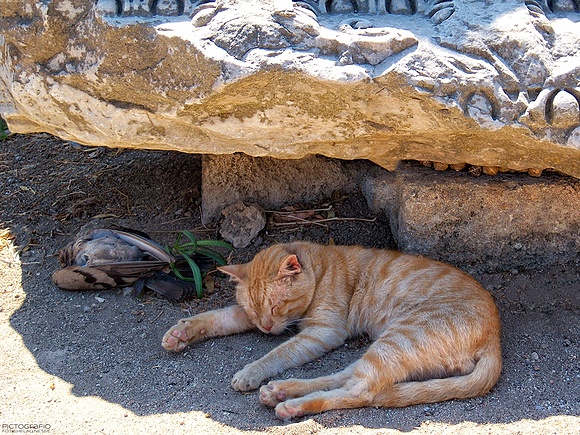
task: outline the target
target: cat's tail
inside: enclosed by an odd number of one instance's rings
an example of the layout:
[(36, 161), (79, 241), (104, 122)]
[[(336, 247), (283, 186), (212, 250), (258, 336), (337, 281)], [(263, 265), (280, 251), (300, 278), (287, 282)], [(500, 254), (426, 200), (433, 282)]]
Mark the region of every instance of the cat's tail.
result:
[(499, 378), (502, 366), (500, 346), (498, 342), (490, 342), (488, 346), (482, 349), (479, 356), (476, 356), (476, 363), (473, 371), (468, 374), (439, 379), (398, 383), (378, 394), (373, 401), (373, 405), (385, 407), (403, 407), (411, 405), (426, 403), (433, 403), (455, 399), (462, 399), (484, 395), (494, 386)]

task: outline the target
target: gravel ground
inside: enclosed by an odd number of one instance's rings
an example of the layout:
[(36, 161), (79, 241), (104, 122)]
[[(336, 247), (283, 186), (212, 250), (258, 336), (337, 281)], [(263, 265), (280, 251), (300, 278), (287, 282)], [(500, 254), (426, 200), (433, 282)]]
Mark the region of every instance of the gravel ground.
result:
[[(156, 433), (163, 434), (209, 433), (328, 434), (455, 434), (580, 434), (580, 265), (563, 263), (543, 270), (521, 270), (476, 276), (495, 297), (501, 312), (503, 331), (504, 371), (498, 384), (486, 397), (396, 409), (371, 408), (333, 411), (285, 424), (277, 420), (271, 410), (259, 404), (255, 393), (243, 394), (231, 390), (229, 381), (237, 370), (287, 338), (252, 333), (216, 339), (193, 346), (182, 354), (169, 354), (160, 347), (161, 335), (181, 317), (233, 303), (233, 288), (225, 278), (216, 277), (214, 290), (200, 299), (171, 302), (148, 292), (142, 300), (122, 291), (65, 292), (52, 285), (50, 276), (58, 266), (56, 254), (86, 224), (105, 226), (118, 224), (143, 230), (162, 243), (171, 243), (179, 229), (190, 229), (203, 238), (218, 238), (216, 229), (200, 225), (200, 160), (197, 156), (166, 152), (117, 150), (84, 147), (42, 134), (38, 135), (14, 135), (0, 143), (1, 198), (0, 241), (0, 350), (3, 362), (0, 369), (0, 425), (3, 433), (98, 434)], [(360, 195), (341, 197), (338, 193), (325, 204), (293, 205), (310, 209), (331, 207), (335, 216), (368, 219), (335, 221), (325, 225), (271, 225), (252, 245), (233, 252), (231, 261), (247, 261), (260, 249), (275, 242), (299, 239), (394, 248), (384, 217), (371, 215)], [(368, 343), (362, 339), (351, 341), (322, 358), (280, 375), (311, 377), (339, 370), (363, 352)]]

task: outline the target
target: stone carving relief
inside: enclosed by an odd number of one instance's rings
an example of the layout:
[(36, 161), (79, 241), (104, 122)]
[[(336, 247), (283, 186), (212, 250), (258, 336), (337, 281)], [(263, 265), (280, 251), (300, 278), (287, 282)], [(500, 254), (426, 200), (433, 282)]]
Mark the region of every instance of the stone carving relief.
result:
[[(365, 64), (375, 66), (385, 62), (387, 58), (418, 44), (418, 37), (408, 30), (382, 27), (380, 20), (373, 19), (373, 15), (419, 15), (428, 17), (438, 26), (455, 14), (460, 15), (466, 1), (457, 0), (296, 0), (294, 11), (270, 15), (257, 4), (252, 14), (240, 14), (233, 3), (203, 0), (97, 0), (96, 8), (107, 16), (170, 16), (191, 15), (193, 27), (199, 28), (210, 27), (202, 38), (210, 40), (240, 61), (249, 54), (249, 50), (257, 49), (274, 50), (296, 47), (318, 51), (321, 56), (334, 56), (338, 65)], [(574, 85), (575, 66), (567, 60), (559, 68), (573, 68), (556, 79), (562, 84), (550, 83), (550, 71), (559, 60), (550, 52), (558, 37), (567, 38), (554, 32), (549, 16), (558, 13), (579, 13), (580, 0), (524, 0), (531, 18), (524, 26), (535, 30), (536, 41), (522, 41), (503, 31), (499, 40), (492, 26), (488, 38), (469, 40), (468, 34), (458, 38), (456, 25), (449, 32), (442, 28), (439, 35), (433, 36), (441, 46), (466, 55), (446, 64), (443, 60), (438, 67), (450, 76), (464, 74), (465, 80), (454, 85), (446, 83), (445, 90), (435, 88), (429, 84), (429, 75), (414, 80), (417, 88), (431, 92), (443, 99), (453, 99), (466, 115), (483, 125), (493, 125), (497, 121), (505, 123), (521, 122), (537, 134), (557, 138), (571, 146), (580, 147), (578, 141), (580, 121), (580, 87)], [(486, 84), (470, 85), (468, 76), (473, 70), (486, 70), (490, 77)], [(341, 16), (341, 21), (321, 19), (322, 15)], [(563, 58), (575, 58), (579, 52), (561, 53)], [(476, 7), (485, 8), (489, 1), (479, 1)], [(529, 44), (514, 51), (515, 44)], [(469, 17), (460, 17), (458, 21), (467, 21)], [(511, 2), (510, 7), (517, 6), (517, 2)], [(329, 32), (334, 27), (338, 32)]]
[[(229, 14), (227, 3), (207, 2), (192, 10), (192, 23), (195, 27), (212, 29), (201, 37), (209, 39), (239, 60), (250, 56), (253, 49), (277, 50), (293, 47), (302, 51), (306, 50), (318, 57), (334, 56), (337, 65), (371, 65), (364, 71), (370, 78), (379, 79), (390, 68), (404, 70), (409, 80), (415, 87), (461, 108), (465, 114), (485, 126), (498, 126), (521, 122), (537, 134), (579, 148), (577, 140), (580, 123), (580, 87), (578, 81), (580, 66), (580, 46), (573, 42), (579, 38), (570, 30), (558, 31), (550, 20), (558, 13), (578, 13), (580, 0), (548, 0), (503, 1), (503, 8), (496, 5), (498, 19), (488, 24), (488, 29), (481, 30), (480, 16), (472, 17), (474, 9), (487, 7), (493, 1), (437, 0), (341, 0), (312, 2), (300, 0), (292, 12), (273, 13), (270, 21), (257, 18), (266, 11), (256, 12), (256, 25), (249, 32), (246, 22), (250, 17), (236, 19)], [(432, 26), (423, 25), (423, 31), (430, 30), (429, 37), (438, 44), (429, 44), (395, 63), (389, 65), (387, 59), (418, 44), (420, 36), (415, 35), (403, 21), (385, 22), (380, 15), (427, 15), (433, 22)], [(513, 17), (511, 12), (524, 4), (530, 14)], [(234, 31), (235, 26), (242, 29), (241, 34)], [(430, 71), (426, 66), (436, 64)], [(397, 23), (399, 27), (385, 25)], [(271, 27), (262, 25), (268, 21)]]
[[(442, 167), (468, 164), (521, 170), (554, 168), (580, 177), (580, 162), (572, 158), (580, 149), (580, 0), (158, 0), (99, 0), (87, 7), (92, 0), (53, 0), (55, 12), (82, 3), (84, 24), (69, 24), (98, 35), (93, 42), (82, 33), (65, 37), (62, 49), (43, 61), (50, 79), (45, 89), (75, 85), (85, 80), (90, 97), (104, 94), (113, 81), (103, 79), (104, 65), (126, 65), (127, 73), (118, 68), (114, 74), (132, 76), (146, 60), (147, 86), (142, 90), (127, 82), (132, 91), (112, 107), (108, 96), (102, 114), (131, 107), (147, 110), (147, 116), (132, 110), (133, 123), (170, 123), (162, 128), (175, 134), (178, 130), (168, 125), (186, 118), (201, 136), (189, 140), (192, 152), (223, 152), (242, 151), (249, 154), (294, 157), (317, 153), (343, 158), (368, 158), (390, 169), (405, 157), (442, 163)], [(33, 44), (21, 45), (17, 37), (27, 25), (8, 27), (4, 52), (6, 94), (18, 101), (17, 90), (24, 88), (9, 70), (15, 61), (10, 52), (32, 50)], [(242, 86), (245, 79), (261, 81), (260, 73), (274, 74), (264, 80), (278, 80), (276, 74), (285, 76), (280, 85), (265, 84), (260, 98)], [(119, 125), (109, 131), (101, 129), (85, 136), (84, 141), (91, 143), (100, 135), (120, 141)], [(133, 52), (125, 55), (101, 45), (119, 36)], [(463, 135), (499, 144), (470, 150), (459, 138)], [(309, 90), (289, 97), (277, 88), (289, 87), (293, 79)], [(39, 9), (39, 22), (50, 23), (50, 11), (38, 0), (25, 0)], [(333, 111), (315, 98), (318, 85), (323, 95), (335, 94)], [(173, 139), (167, 134), (163, 148), (180, 147), (184, 138)], [(202, 142), (205, 134), (219, 144), (209, 151)], [(241, 90), (223, 93), (240, 82)], [(297, 78), (296, 73), (312, 78), (315, 82)], [(208, 67), (212, 74), (193, 72)], [(145, 43), (142, 50), (131, 39)], [(289, 143), (283, 150), (275, 141)], [(20, 100), (13, 107), (28, 107)]]
[[(439, 23), (449, 18), (455, 11), (455, 0), (386, 0), (380, 1), (368, 0), (295, 0), (293, 1), (318, 13), (340, 13), (401, 14), (405, 15), (422, 14), (432, 18), (435, 22)], [(190, 13), (202, 4), (211, 3), (213, 0), (95, 0), (97, 9), (108, 15), (129, 15), (134, 14), (176, 16)], [(564, 12), (580, 12), (580, 0), (525, 0), (526, 5), (530, 11), (540, 14)]]

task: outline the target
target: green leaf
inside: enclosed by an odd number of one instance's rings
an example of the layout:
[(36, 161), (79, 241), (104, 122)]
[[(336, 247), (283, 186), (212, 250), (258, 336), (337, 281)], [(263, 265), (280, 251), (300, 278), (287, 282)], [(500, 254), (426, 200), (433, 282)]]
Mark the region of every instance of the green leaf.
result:
[(175, 242), (174, 247), (180, 246), (179, 245), (181, 240), (182, 234), (181, 232), (177, 234), (176, 243)]
[(204, 247), (199, 247), (196, 251), (196, 253), (206, 256), (210, 258), (220, 265), (226, 265), (227, 263), (226, 259), (219, 253), (210, 248)]
[[(180, 248), (192, 248), (192, 250), (196, 250), (195, 249), (199, 243), (197, 241), (196, 243), (191, 242), (189, 243), (180, 244), (179, 247)], [(190, 250), (188, 249), (183, 249), (186, 250)]]
[(170, 265), (173, 272), (179, 279), (190, 282), (194, 282), (194, 278), (187, 277), (182, 274), (181, 273), (175, 266), (173, 263)]
[(224, 241), (216, 240), (201, 240), (197, 242), (198, 245), (203, 246), (221, 247), (229, 250), (233, 250), (233, 246), (229, 243)]
[[(225, 265), (227, 262), (223, 255), (213, 248), (221, 248), (229, 250), (233, 250), (233, 246), (225, 241), (215, 240), (197, 240), (193, 233), (187, 230), (183, 230), (177, 234), (175, 245), (165, 247), (166, 251), (175, 256), (180, 256), (185, 259), (192, 273), (193, 277), (186, 277), (180, 272), (174, 264), (170, 265), (173, 272), (179, 279), (195, 283), (196, 290), (198, 299), (203, 296), (203, 278), (201, 270), (192, 257), (195, 254), (203, 255), (210, 258), (219, 265)], [(182, 244), (182, 238), (189, 240)]]
[(203, 285), (201, 271), (198, 265), (187, 255), (183, 255), (192, 271), (196, 289), (198, 299), (201, 298), (203, 294)]
[(189, 239), (191, 243), (197, 243), (197, 239), (190, 231), (186, 230), (182, 230), (182, 234), (183, 234)]

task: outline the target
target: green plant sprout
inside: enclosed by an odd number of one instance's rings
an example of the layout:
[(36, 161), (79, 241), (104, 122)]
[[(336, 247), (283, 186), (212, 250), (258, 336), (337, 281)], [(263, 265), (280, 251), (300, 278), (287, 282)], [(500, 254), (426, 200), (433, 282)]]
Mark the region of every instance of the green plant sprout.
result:
[(0, 117), (0, 140), (6, 139), (8, 136), (10, 132), (9, 132), (7, 124), (4, 119)]
[[(166, 246), (165, 250), (176, 257), (182, 257), (187, 263), (192, 273), (192, 277), (185, 276), (180, 272), (175, 263), (171, 263), (170, 266), (175, 275), (180, 279), (194, 283), (196, 289), (197, 297), (201, 298), (203, 294), (203, 277), (202, 272), (196, 261), (192, 258), (196, 255), (202, 255), (211, 259), (222, 266), (227, 264), (226, 258), (213, 248), (224, 248), (229, 250), (233, 250), (233, 246), (225, 241), (213, 240), (198, 240), (190, 231), (184, 230), (177, 235), (176, 242), (170, 246)], [(189, 241), (182, 243), (181, 240), (184, 235)]]

